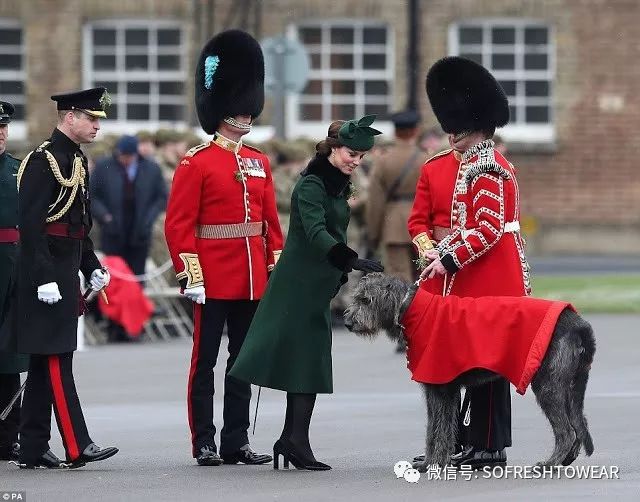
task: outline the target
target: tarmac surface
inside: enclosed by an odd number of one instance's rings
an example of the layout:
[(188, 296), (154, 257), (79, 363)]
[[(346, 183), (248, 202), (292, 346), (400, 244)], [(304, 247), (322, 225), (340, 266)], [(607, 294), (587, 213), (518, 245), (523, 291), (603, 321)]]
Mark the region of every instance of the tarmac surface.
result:
[[(608, 475), (617, 472), (619, 479), (578, 479), (577, 472), (566, 471), (562, 478), (532, 479), (517, 479), (514, 472), (489, 478), (481, 472), (476, 479), (465, 480), (459, 472), (454, 480), (429, 480), (425, 473), (415, 484), (395, 477), (394, 463), (410, 459), (423, 448), (425, 411), (418, 386), (410, 380), (404, 356), (395, 354), (391, 343), (382, 336), (371, 343), (339, 329), (334, 335), (334, 395), (319, 395), (311, 429), (311, 440), (317, 458), (334, 466), (329, 472), (274, 471), (270, 465), (198, 467), (191, 457), (185, 398), (191, 343), (187, 340), (150, 344), (125, 344), (94, 347), (75, 355), (76, 382), (92, 438), (101, 446), (117, 445), (122, 451), (111, 459), (74, 470), (19, 470), (13, 466), (0, 466), (0, 499), (6, 490), (23, 491), (28, 501), (220, 501), (312, 501), (517, 500), (638, 500), (640, 491), (640, 432), (638, 428), (640, 404), (640, 316), (589, 315), (596, 331), (598, 346), (586, 399), (585, 407), (596, 449), (591, 459), (580, 455), (574, 466), (601, 466)], [(508, 450), (509, 466), (530, 466), (549, 455), (553, 437), (530, 389), (524, 397), (513, 394), (513, 447)], [(250, 438), (255, 451), (268, 452), (280, 432), (284, 414), (284, 393), (263, 388), (255, 434)], [(64, 454), (54, 421), (51, 447), (60, 457)], [(215, 414), (220, 430), (222, 395), (216, 394)], [(216, 373), (216, 387), (222, 389), (222, 370)]]

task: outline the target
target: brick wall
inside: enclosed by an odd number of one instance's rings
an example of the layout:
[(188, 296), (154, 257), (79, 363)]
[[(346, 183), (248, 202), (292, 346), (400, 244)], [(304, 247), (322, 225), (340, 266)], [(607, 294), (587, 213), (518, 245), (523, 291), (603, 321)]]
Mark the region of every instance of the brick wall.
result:
[[(556, 80), (554, 84), (556, 143), (551, 152), (512, 152), (509, 156), (518, 169), (524, 215), (536, 221), (538, 230), (529, 240), (536, 252), (568, 251), (637, 253), (640, 248), (640, 171), (636, 165), (640, 111), (638, 93), (640, 45), (637, 41), (637, 27), (640, 23), (640, 2), (626, 0), (421, 0), (421, 65), (408, 73), (405, 63), (408, 36), (405, 0), (260, 0), (261, 10), (256, 2), (248, 2), (244, 12), (235, 7), (239, 0), (112, 0), (108, 3), (101, 0), (0, 0), (0, 17), (22, 19), (25, 32), (29, 137), (38, 140), (47, 136), (56, 117), (49, 96), (56, 91), (81, 87), (82, 27), (87, 20), (113, 17), (182, 19), (187, 30), (189, 65), (193, 64), (203, 42), (216, 32), (243, 22), (260, 38), (282, 33), (288, 25), (310, 18), (367, 18), (386, 21), (393, 27), (396, 77), (394, 102), (397, 109), (406, 102), (407, 77), (417, 78), (421, 110), (428, 126), (435, 124), (424, 90), (424, 77), (431, 63), (447, 53), (447, 38), (449, 25), (466, 18), (489, 17), (512, 17), (546, 21), (554, 28), (556, 47)], [(270, 114), (268, 102), (262, 122), (268, 123)], [(185, 104), (190, 108), (193, 100), (189, 94)]]
[[(557, 141), (552, 153), (510, 153), (509, 157), (518, 169), (523, 215), (537, 222), (537, 231), (529, 240), (535, 252), (636, 253), (640, 250), (640, 173), (635, 160), (640, 142), (636, 134), (640, 121), (637, 84), (640, 70), (636, 62), (640, 53), (636, 32), (640, 16), (640, 3), (629, 0), (542, 0), (527, 2), (516, 0), (433, 0), (424, 2), (423, 31), (425, 40), (422, 76), (431, 63), (447, 52), (447, 31), (449, 24), (465, 18), (484, 17), (519, 17), (547, 21), (555, 30), (557, 64), (554, 91)], [(424, 103), (427, 117), (433, 120), (425, 98)]]

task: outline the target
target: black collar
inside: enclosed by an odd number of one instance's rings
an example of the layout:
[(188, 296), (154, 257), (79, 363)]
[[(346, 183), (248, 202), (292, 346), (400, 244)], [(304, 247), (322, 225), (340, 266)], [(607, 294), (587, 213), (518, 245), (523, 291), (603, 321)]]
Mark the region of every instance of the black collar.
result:
[(328, 193), (333, 197), (337, 197), (343, 194), (345, 190), (350, 184), (350, 177), (343, 173), (329, 162), (327, 156), (316, 155), (301, 174), (302, 176), (311, 175), (316, 175), (322, 180)]
[(50, 138), (51, 142), (54, 146), (56, 150), (60, 150), (64, 152), (71, 153), (81, 152), (79, 145), (72, 140), (70, 138), (57, 128), (55, 128)]

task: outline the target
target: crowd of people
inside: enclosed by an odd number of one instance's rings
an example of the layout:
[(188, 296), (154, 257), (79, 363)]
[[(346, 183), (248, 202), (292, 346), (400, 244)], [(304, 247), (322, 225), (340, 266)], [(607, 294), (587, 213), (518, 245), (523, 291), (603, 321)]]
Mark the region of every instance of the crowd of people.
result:
[[(419, 115), (410, 109), (393, 115), (394, 141), (376, 143), (375, 115), (332, 122), (321, 142), (267, 143), (264, 151), (242, 142), (264, 105), (264, 60), (259, 43), (244, 31), (228, 30), (213, 37), (203, 48), (197, 63), (195, 83), (196, 110), (201, 127), (212, 140), (189, 147), (187, 138), (162, 139), (162, 134), (118, 137), (101, 157), (95, 150), (90, 161), (80, 147), (95, 140), (110, 103), (108, 91), (102, 87), (52, 96), (59, 117), (54, 132), (20, 163), (6, 154), (6, 131), (14, 110), (10, 103), (0, 102), (0, 149), (6, 214), (0, 213), (0, 251), (6, 254), (0, 292), (0, 340), (3, 353), (0, 403), (13, 415), (9, 422), (1, 420), (0, 453), (23, 468), (75, 468), (116, 455), (118, 448), (97, 446), (90, 437), (74, 382), (73, 365), (78, 320), (92, 294), (107, 300), (111, 274), (95, 253), (92, 229), (97, 222), (101, 250), (126, 262), (136, 284), (144, 282), (146, 261), (159, 226), (181, 295), (193, 304), (194, 332), (187, 398), (192, 455), (198, 465), (279, 463), (280, 458), (299, 469), (328, 470), (332, 467), (315, 459), (308, 433), (317, 393), (333, 393), (331, 350), (332, 315), (346, 308), (354, 281), (363, 274), (385, 271), (408, 282), (418, 280), (435, 295), (529, 295), (528, 268), (519, 229), (519, 201), (515, 170), (493, 142), (495, 129), (509, 122), (508, 102), (503, 90), (487, 70), (470, 60), (452, 57), (435, 62), (427, 77), (427, 97), (451, 147), (442, 151), (445, 135), (436, 130), (421, 131)], [(454, 465), (503, 465), (511, 438), (509, 386), (504, 379), (467, 393)], [(287, 392), (283, 430), (270, 455), (253, 452), (248, 437), (251, 383)], [(229, 339), (224, 384), (223, 426), (217, 442), (213, 417), (214, 373), (225, 326)], [(65, 450), (65, 461), (49, 450), (51, 411), (56, 415)], [(27, 363), (29, 372), (20, 406), (19, 374)], [(79, 273), (89, 286), (81, 292)]]

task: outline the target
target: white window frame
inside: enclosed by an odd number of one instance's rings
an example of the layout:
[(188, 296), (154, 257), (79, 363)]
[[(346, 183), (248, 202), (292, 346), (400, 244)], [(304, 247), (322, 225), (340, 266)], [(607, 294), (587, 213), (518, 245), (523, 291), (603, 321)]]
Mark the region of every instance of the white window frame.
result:
[[(555, 114), (556, 56), (556, 44), (554, 27), (550, 23), (534, 19), (522, 18), (467, 18), (451, 24), (448, 31), (448, 41), (449, 55), (456, 55), (460, 54), (459, 31), (460, 27), (480, 27), (484, 30), (482, 44), (472, 45), (464, 45), (466, 49), (474, 49), (482, 55), (484, 66), (490, 69), (493, 75), (499, 80), (515, 80), (518, 87), (517, 96), (514, 102), (513, 96), (509, 98), (510, 105), (518, 107), (520, 115), (525, 104), (538, 104), (538, 101), (549, 105), (549, 122), (545, 124), (529, 124), (521, 122), (511, 123), (497, 131), (508, 142), (538, 144), (554, 144), (556, 139)], [(492, 70), (488, 59), (492, 54), (499, 53), (492, 44), (490, 38), (491, 29), (496, 27), (515, 28), (516, 38), (514, 46), (516, 55), (524, 53), (524, 43), (523, 36), (525, 27), (541, 27), (548, 30), (548, 42), (546, 46), (548, 58), (548, 68), (544, 70), (526, 70), (518, 66), (519, 58), (516, 57), (516, 70)], [(547, 80), (550, 84), (549, 98), (525, 97), (523, 88), (524, 81), (532, 79)]]
[[(368, 49), (384, 49), (386, 60), (386, 68), (365, 70), (357, 68), (351, 70), (329, 69), (310, 69), (308, 80), (322, 80), (324, 97), (333, 79), (356, 80), (385, 80), (388, 84), (388, 95), (383, 98), (367, 98), (364, 93), (364, 82), (357, 82), (353, 100), (356, 105), (356, 118), (363, 114), (365, 100), (373, 104), (388, 104), (390, 112), (394, 104), (395, 72), (395, 35), (393, 26), (385, 21), (370, 19), (328, 18), (324, 19), (309, 19), (297, 21), (287, 27), (287, 37), (299, 41), (298, 29), (307, 27), (320, 28), (323, 32), (322, 40), (330, 40), (325, 35), (333, 28), (347, 27), (352, 28), (359, 28), (354, 31), (355, 36), (353, 44), (339, 46), (323, 43), (319, 46), (324, 68), (331, 55), (331, 48), (353, 48), (353, 50), (345, 53), (357, 55), (364, 54), (361, 36), (364, 28), (386, 28), (387, 41), (385, 45), (365, 44)], [(285, 114), (287, 136), (291, 138), (296, 137), (305, 137), (320, 138), (326, 135), (327, 129), (332, 120), (345, 119), (349, 117), (332, 117), (327, 121), (302, 121), (299, 115), (299, 107), (306, 99), (300, 94), (290, 94), (286, 97)], [(376, 127), (385, 133), (391, 133), (392, 129), (391, 121), (376, 121)], [(339, 105), (342, 100), (332, 100), (322, 99), (323, 114), (324, 116), (334, 103)]]
[[(11, 151), (10, 144), (11, 140), (25, 140), (27, 136), (26, 123), (26, 116), (28, 112), (26, 105), (26, 64), (25, 60), (26, 54), (24, 36), (25, 38), (25, 32), (23, 24), (18, 20), (7, 18), (0, 18), (0, 28), (21, 29), (21, 44), (18, 52), (13, 52), (21, 55), (21, 70), (14, 70), (0, 69), (0, 80), (21, 80), (23, 83), (23, 93), (20, 100), (15, 98), (19, 95), (12, 95), (4, 94), (0, 95), (0, 99), (10, 102), (13, 104), (19, 104), (23, 106), (25, 111), (25, 117), (20, 120), (13, 120), (9, 125), (9, 146), (8, 151)], [(8, 47), (4, 45), (3, 50), (7, 53)], [(0, 47), (2, 43), (0, 40)]]
[[(186, 85), (182, 96), (166, 97), (160, 104), (158, 87), (161, 81), (177, 81), (185, 83), (189, 82), (188, 76), (187, 39), (188, 31), (182, 22), (174, 20), (130, 19), (89, 20), (83, 27), (83, 87), (92, 87), (94, 81), (118, 81), (118, 90), (108, 89), (111, 93), (117, 95), (117, 99), (113, 106), (118, 106), (118, 118), (114, 120), (102, 120), (101, 127), (103, 132), (117, 134), (132, 134), (140, 130), (154, 130), (162, 128), (170, 128), (180, 130), (188, 130), (188, 117), (181, 121), (141, 120), (130, 120), (126, 118), (126, 104), (149, 104), (152, 110), (162, 104), (168, 104), (186, 107), (188, 92)], [(127, 70), (123, 67), (126, 54), (143, 54), (152, 57), (162, 53), (157, 43), (156, 33), (159, 28), (172, 28), (181, 30), (179, 53), (181, 67), (177, 70)], [(93, 55), (101, 51), (93, 47), (93, 29), (116, 29), (116, 70), (93, 70)], [(148, 50), (126, 51), (124, 35), (127, 28), (149, 29), (149, 38)], [(149, 96), (122, 99), (127, 94), (122, 92), (126, 87), (127, 83), (137, 81), (149, 82), (154, 90)], [(177, 53), (173, 49), (166, 54), (173, 55)]]

